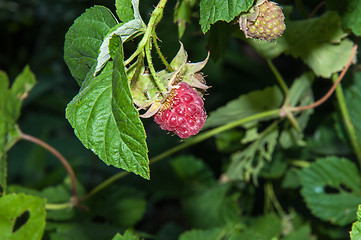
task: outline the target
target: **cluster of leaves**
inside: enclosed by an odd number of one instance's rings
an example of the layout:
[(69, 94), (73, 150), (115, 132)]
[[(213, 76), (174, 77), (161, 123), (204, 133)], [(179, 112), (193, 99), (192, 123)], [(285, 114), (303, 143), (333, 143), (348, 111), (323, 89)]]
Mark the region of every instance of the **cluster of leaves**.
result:
[[(235, 23), (239, 15), (245, 13), (254, 4), (253, 0), (209, 1), (177, 0), (172, 18), (177, 25), (179, 38), (184, 37), (194, 21), (204, 34), (209, 32), (207, 41), (212, 55), (226, 59), (225, 48), (215, 43), (231, 41), (243, 42), (266, 60), (274, 75), (267, 74), (268, 82), (258, 89), (245, 93), (210, 112), (202, 133), (155, 157), (148, 160), (148, 147), (146, 141), (146, 130), (134, 105), (131, 81), (145, 70), (143, 60), (150, 45), (150, 36), (155, 33), (155, 26), (163, 16), (164, 0), (155, 9), (147, 25), (142, 20), (137, 0), (117, 0), (115, 6), (120, 23), (109, 9), (103, 6), (91, 7), (75, 20), (65, 37), (64, 57), (72, 75), (81, 87), (79, 92), (67, 106), (66, 117), (74, 129), (76, 135), (85, 147), (90, 149), (105, 163), (139, 175), (147, 180), (151, 177), (148, 165), (211, 137), (206, 150), (214, 147), (215, 157), (208, 155), (202, 156), (201, 148), (197, 148), (197, 155), (180, 155), (152, 166), (152, 180), (147, 182), (136, 176), (121, 174), (110, 178), (87, 194), (84, 182), (77, 182), (77, 194), (85, 197), (74, 200), (70, 192), (72, 180), (68, 178), (55, 186), (39, 188), (6, 183), (7, 153), (23, 135), (17, 124), (22, 102), (35, 83), (35, 77), (27, 66), (11, 85), (5, 73), (0, 72), (0, 184), (2, 191), (0, 204), (0, 239), (41, 239), (43, 235), (48, 239), (182, 239), (346, 239), (351, 228), (351, 240), (359, 239), (360, 209), (356, 215), (357, 207), (361, 202), (360, 171), (356, 164), (361, 165), (361, 113), (359, 105), (361, 101), (361, 73), (350, 72), (342, 90), (341, 84), (336, 88), (336, 97), (328, 107), (326, 114), (313, 109), (297, 110), (314, 102), (316, 97), (325, 93), (316, 88), (325, 80), (336, 80), (339, 72), (347, 66), (354, 50), (354, 38), (361, 34), (361, 19), (357, 13), (361, 6), (357, 0), (342, 3), (334, 0), (327, 0), (325, 9), (313, 16), (302, 19), (292, 7), (284, 6), (287, 29), (281, 38), (271, 43), (245, 39)], [(271, 62), (283, 58), (292, 59), (294, 65), (301, 65), (301, 74), (285, 81)], [(143, 36), (132, 56), (137, 57), (136, 63), (127, 68), (131, 61), (124, 59), (127, 43)], [(144, 86), (150, 86), (157, 77), (146, 75)], [(176, 69), (168, 69), (160, 73), (170, 77)], [(275, 77), (281, 86), (268, 84)], [(176, 56), (177, 65), (170, 63), (170, 68), (183, 64)], [(109, 184), (123, 176), (118, 186)], [(151, 58), (146, 58), (152, 72)], [(232, 89), (232, 82), (225, 87)], [(89, 211), (83, 211), (83, 203)]]

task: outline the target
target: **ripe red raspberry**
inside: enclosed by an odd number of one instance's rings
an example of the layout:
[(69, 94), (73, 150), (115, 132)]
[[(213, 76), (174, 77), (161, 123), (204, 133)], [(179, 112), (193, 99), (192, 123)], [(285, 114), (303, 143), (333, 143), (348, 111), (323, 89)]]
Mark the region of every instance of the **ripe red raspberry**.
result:
[(203, 126), (207, 117), (204, 108), (203, 98), (199, 97), (197, 91), (190, 86), (186, 82), (181, 82), (171, 91), (169, 97), (165, 100), (160, 109), (154, 116), (155, 123), (158, 123), (163, 130), (167, 130), (175, 133), (181, 138), (187, 138), (198, 133)]

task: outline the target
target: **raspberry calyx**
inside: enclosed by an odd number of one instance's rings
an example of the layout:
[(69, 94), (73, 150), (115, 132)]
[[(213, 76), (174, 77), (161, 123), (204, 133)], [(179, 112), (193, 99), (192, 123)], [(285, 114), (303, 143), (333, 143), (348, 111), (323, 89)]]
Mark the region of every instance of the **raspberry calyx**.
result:
[(197, 91), (188, 84), (184, 82), (181, 82), (170, 91), (169, 95), (163, 102), (158, 112), (154, 115), (154, 119), (157, 124), (159, 124), (162, 129), (172, 132), (176, 134), (181, 138), (187, 138), (198, 133), (203, 126), (205, 122), (207, 116), (204, 108), (204, 104), (203, 99), (199, 96)]

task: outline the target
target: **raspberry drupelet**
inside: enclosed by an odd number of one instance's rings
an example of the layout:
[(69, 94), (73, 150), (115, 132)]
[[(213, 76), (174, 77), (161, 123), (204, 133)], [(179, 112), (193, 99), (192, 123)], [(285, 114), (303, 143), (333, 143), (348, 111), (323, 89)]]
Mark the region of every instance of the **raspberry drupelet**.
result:
[(202, 98), (198, 95), (197, 91), (185, 82), (181, 82), (174, 88), (171, 91), (168, 98), (163, 102), (162, 106), (158, 112), (154, 116), (155, 122), (159, 124), (162, 129), (172, 132), (176, 134), (181, 138), (187, 138), (198, 133), (203, 126), (207, 117), (206, 113), (204, 109), (204, 103)]

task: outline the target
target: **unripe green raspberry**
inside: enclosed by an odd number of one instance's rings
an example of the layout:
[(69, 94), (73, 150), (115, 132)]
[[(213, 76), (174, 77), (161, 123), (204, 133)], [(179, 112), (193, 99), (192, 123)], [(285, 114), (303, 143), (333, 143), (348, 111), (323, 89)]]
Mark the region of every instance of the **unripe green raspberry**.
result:
[(245, 36), (248, 38), (255, 38), (257, 39), (271, 41), (276, 39), (282, 35), (286, 27), (284, 21), (284, 15), (281, 8), (277, 3), (267, 0), (262, 3), (253, 7), (255, 8), (250, 11), (251, 13), (240, 17), (240, 22), (241, 30), (245, 31)]

